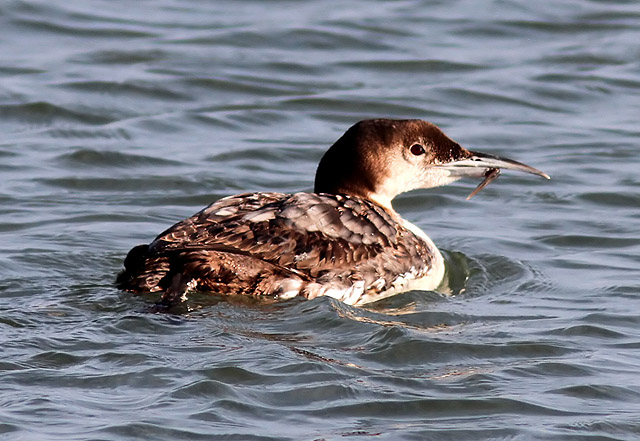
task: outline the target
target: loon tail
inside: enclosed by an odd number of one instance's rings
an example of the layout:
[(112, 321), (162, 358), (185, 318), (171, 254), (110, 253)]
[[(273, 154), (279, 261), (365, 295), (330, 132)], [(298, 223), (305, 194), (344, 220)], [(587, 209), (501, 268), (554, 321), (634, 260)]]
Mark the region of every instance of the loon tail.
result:
[(149, 245), (145, 244), (141, 244), (131, 249), (125, 259), (124, 264), (125, 269), (117, 275), (116, 286), (120, 289), (132, 292), (151, 292), (158, 291), (162, 289), (159, 284), (170, 267), (167, 258), (160, 258), (150, 259), (149, 249)]

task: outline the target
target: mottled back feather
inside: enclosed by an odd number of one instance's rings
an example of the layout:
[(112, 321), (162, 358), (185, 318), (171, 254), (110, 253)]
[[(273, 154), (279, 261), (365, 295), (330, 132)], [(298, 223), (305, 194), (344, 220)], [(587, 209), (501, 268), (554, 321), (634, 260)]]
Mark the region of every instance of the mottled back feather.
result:
[[(398, 215), (364, 199), (342, 195), (303, 193), (292, 194), (270, 193), (250, 193), (223, 198), (193, 216), (178, 223), (159, 235), (141, 255), (139, 249), (119, 279), (121, 287), (135, 291), (184, 290), (188, 288), (247, 294), (247, 286), (256, 291), (254, 295), (284, 295), (287, 288), (297, 290), (295, 294), (310, 297), (326, 295), (328, 291), (348, 289), (357, 283), (360, 291), (383, 291), (390, 288), (398, 275), (422, 276), (430, 266), (431, 252), (427, 243), (406, 228)], [(279, 287), (276, 279), (291, 283)], [(416, 261), (422, 262), (421, 268), (415, 268)]]

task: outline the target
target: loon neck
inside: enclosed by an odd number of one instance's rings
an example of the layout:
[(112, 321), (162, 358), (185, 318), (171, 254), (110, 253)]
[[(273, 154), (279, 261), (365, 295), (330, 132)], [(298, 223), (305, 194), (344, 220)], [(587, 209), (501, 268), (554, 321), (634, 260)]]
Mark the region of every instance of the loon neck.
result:
[(383, 208), (393, 214), (397, 214), (393, 207), (391, 203), (392, 199), (384, 194), (376, 193), (372, 193), (363, 198)]

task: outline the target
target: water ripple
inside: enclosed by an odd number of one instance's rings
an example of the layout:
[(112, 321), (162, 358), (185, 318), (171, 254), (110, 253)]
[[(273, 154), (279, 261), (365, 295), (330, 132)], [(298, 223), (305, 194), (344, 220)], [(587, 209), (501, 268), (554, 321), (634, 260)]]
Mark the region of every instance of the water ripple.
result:
[(14, 120), (31, 124), (44, 125), (52, 125), (54, 122), (59, 123), (69, 122), (74, 123), (82, 123), (92, 125), (101, 125), (116, 121), (116, 119), (111, 116), (104, 115), (93, 112), (74, 110), (62, 107), (46, 102), (35, 102), (24, 104), (10, 104), (0, 105), (0, 117), (5, 120)]
[(19, 24), (27, 30), (31, 29), (35, 31), (76, 37), (80, 36), (92, 38), (147, 38), (156, 37), (157, 35), (146, 30), (136, 28), (132, 26), (128, 28), (123, 27), (122, 24), (111, 26), (104, 25), (100, 26), (83, 25), (78, 23), (71, 24), (33, 18), (24, 18), (20, 19), (16, 19), (15, 23)]
[(91, 149), (80, 149), (70, 153), (60, 155), (55, 159), (67, 167), (89, 166), (92, 167), (118, 167), (116, 168), (129, 167), (152, 166), (154, 167), (169, 166), (175, 167), (181, 163), (175, 161), (151, 156), (139, 155), (114, 151), (98, 151)]

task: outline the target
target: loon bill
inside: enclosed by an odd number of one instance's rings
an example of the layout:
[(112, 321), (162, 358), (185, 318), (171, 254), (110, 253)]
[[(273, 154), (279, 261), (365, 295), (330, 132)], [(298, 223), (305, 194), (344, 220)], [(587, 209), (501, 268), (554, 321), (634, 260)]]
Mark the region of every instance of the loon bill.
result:
[(163, 232), (151, 243), (134, 247), (128, 254), (116, 283), (121, 289), (132, 292), (162, 292), (162, 303), (169, 304), (186, 299), (188, 291), (201, 291), (232, 295), (268, 296), (281, 299), (329, 296), (354, 305), (361, 305), (409, 290), (434, 290), (444, 277), (444, 258), (429, 237), (417, 227), (402, 218), (390, 205), (397, 194), (415, 189), (441, 186), (465, 177), (485, 178), (469, 197), (473, 196), (498, 176), (500, 169), (522, 171), (549, 179), (548, 175), (534, 168), (513, 160), (467, 150), (448, 137), (434, 124), (420, 120), (362, 120), (350, 128), (323, 156), (316, 171), (314, 193), (249, 193), (223, 198)]

